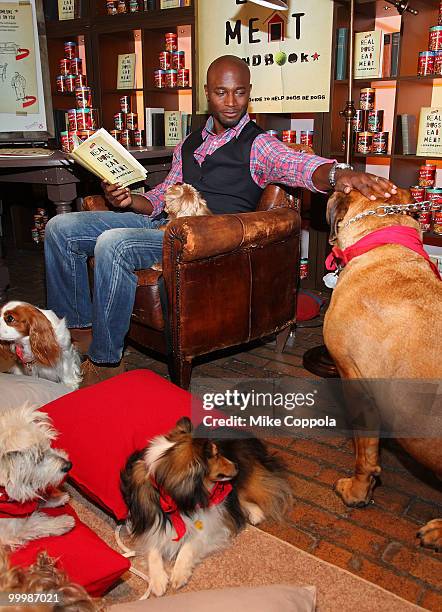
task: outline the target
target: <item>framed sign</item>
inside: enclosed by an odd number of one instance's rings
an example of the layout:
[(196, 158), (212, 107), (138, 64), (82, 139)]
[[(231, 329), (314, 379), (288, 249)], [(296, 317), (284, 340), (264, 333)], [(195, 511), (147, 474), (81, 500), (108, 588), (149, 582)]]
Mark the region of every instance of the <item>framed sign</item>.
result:
[(48, 66), (48, 61), (42, 4), (42, 0), (22, 0), (18, 1), (0, 0), (0, 141), (8, 142), (43, 141), (53, 136), (54, 132)]
[(198, 93), (198, 112), (205, 113), (207, 104), (204, 90), (207, 68), (214, 59), (223, 55), (235, 55), (245, 60), (251, 71), (252, 90), (249, 111), (255, 113), (329, 112), (330, 102), (330, 82), (332, 58), (333, 0), (287, 0), (289, 11), (273, 10), (245, 0), (199, 0), (197, 7)]

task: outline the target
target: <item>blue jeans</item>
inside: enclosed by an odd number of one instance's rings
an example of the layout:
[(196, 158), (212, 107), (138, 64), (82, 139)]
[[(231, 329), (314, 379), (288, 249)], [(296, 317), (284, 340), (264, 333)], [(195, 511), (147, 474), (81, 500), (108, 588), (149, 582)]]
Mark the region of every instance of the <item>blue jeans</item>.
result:
[[(68, 327), (83, 328), (92, 326), (93, 339), (88, 356), (96, 363), (116, 364), (120, 361), (134, 303), (137, 281), (134, 271), (150, 267), (155, 262), (161, 261), (164, 232), (157, 229), (165, 220), (152, 220), (147, 216), (130, 212), (84, 212), (59, 215), (50, 220), (45, 231), (45, 250), (47, 293), (47, 306), (59, 316), (65, 318)], [(95, 256), (93, 297), (91, 301), (88, 275), (87, 258)]]

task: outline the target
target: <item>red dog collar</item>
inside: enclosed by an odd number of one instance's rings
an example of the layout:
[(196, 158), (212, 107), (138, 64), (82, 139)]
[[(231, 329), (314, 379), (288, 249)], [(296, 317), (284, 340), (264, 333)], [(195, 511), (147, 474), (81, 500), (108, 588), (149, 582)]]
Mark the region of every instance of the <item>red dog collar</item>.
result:
[(325, 261), (327, 270), (333, 271), (348, 264), (352, 259), (370, 251), (377, 247), (389, 244), (398, 244), (406, 247), (420, 255), (428, 262), (437, 278), (442, 281), (439, 271), (435, 265), (430, 259), (428, 254), (423, 248), (419, 233), (416, 229), (406, 226), (390, 226), (376, 230), (365, 236), (354, 244), (343, 250), (335, 246)]
[(17, 502), (9, 497), (4, 487), (0, 487), (0, 518), (23, 518), (31, 515), (37, 510), (39, 503), (38, 499), (26, 502)]
[[(186, 533), (186, 526), (176, 503), (170, 495), (152, 478), (151, 483), (158, 491), (160, 495), (160, 504), (161, 508), (169, 517), (176, 532), (177, 536), (173, 541), (179, 541)], [(232, 490), (232, 485), (227, 482), (216, 482), (209, 495), (208, 507), (210, 507), (222, 503)]]

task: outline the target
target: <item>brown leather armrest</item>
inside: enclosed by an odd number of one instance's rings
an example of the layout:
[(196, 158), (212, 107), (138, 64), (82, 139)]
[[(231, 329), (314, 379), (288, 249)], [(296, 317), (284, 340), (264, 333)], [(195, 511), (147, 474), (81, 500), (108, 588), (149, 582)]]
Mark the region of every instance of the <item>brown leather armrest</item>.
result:
[(82, 209), (85, 211), (105, 211), (112, 210), (111, 206), (110, 206), (102, 195), (95, 195), (91, 196), (86, 196), (83, 201)]
[(182, 261), (194, 261), (208, 258), (241, 249), (256, 247), (281, 241), (295, 232), (300, 232), (300, 217), (298, 212), (287, 208), (280, 208), (271, 211), (183, 218), (174, 220), (167, 227), (163, 252), (163, 266), (168, 267), (165, 261), (168, 257), (178, 258)]
[(295, 210), (299, 209), (298, 203), (293, 195), (288, 192), (287, 189), (291, 189), (275, 184), (269, 184), (264, 190), (262, 194), (256, 210), (259, 211), (265, 211), (280, 208), (290, 208)]

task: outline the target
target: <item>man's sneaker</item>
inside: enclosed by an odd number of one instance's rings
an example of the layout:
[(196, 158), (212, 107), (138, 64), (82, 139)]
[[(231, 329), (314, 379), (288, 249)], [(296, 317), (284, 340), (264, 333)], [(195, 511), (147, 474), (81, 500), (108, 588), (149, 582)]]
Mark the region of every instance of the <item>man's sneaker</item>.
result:
[(88, 358), (81, 364), (82, 383), (80, 384), (80, 388), (86, 387), (103, 381), (122, 373), (125, 371), (125, 367), (123, 359), (117, 366), (107, 366), (96, 364)]

